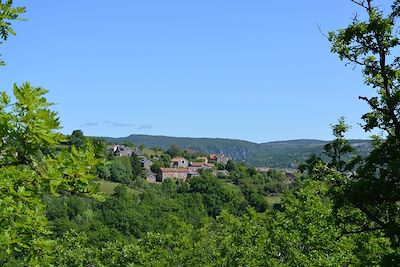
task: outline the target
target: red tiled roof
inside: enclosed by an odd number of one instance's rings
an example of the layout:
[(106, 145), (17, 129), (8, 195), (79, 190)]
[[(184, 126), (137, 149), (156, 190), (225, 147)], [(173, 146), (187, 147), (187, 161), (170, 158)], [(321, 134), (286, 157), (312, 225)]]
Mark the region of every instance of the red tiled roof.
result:
[(189, 172), (189, 170), (188, 169), (180, 168), (160, 168), (161, 172), (169, 172), (182, 173)]
[(219, 154), (210, 154), (209, 157), (209, 159), (214, 160), (218, 157)]
[(189, 164), (193, 167), (201, 167), (205, 165), (205, 163), (203, 162), (192, 162)]

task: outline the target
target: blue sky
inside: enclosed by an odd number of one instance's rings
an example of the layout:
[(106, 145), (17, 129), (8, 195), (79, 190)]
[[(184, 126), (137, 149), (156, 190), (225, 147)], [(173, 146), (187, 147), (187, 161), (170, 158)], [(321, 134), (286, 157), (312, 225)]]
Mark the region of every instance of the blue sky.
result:
[(102, 0), (68, 1), (41, 0), (37, 1), (16, 1), (27, 6), (26, 21), (15, 24), (16, 35), (0, 46), (0, 52), (8, 65), (0, 70), (0, 90), (10, 91), (14, 82), (30, 81), (34, 85), (50, 89), (48, 99), (58, 104), (53, 108), (59, 112), (64, 133), (70, 133), (75, 129), (81, 129), (88, 135), (121, 137), (135, 133), (176, 136), (233, 138), (259, 142), (305, 138), (331, 139), (329, 124), (335, 123), (340, 116), (345, 116), (352, 128), (348, 138), (368, 138), (359, 125), (361, 115), (369, 109), (357, 96), (374, 94), (373, 90), (363, 85), (361, 70), (348, 67), (330, 52), (330, 44), (321, 34), (317, 25), (325, 32), (346, 26), (355, 12), (361, 11), (348, 0), (271, 1), (267, 0), (200, 0), (186, 1), (169, 0), (147, 1), (125, 0), (106, 1)]

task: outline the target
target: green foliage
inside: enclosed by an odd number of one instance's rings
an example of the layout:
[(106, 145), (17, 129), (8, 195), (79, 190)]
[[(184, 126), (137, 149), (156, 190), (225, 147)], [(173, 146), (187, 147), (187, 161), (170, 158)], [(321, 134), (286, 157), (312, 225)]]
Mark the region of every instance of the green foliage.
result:
[(98, 177), (105, 180), (110, 180), (111, 176), (110, 166), (109, 168), (109, 166), (105, 164), (102, 164), (97, 167), (97, 177)]
[(116, 182), (127, 184), (133, 180), (133, 175), (131, 162), (129, 157), (117, 157), (111, 162), (110, 171), (111, 175), (110, 176), (110, 180)]
[(328, 164), (328, 167), (334, 168), (340, 171), (345, 171), (350, 169), (346, 165), (344, 158), (347, 154), (355, 152), (355, 150), (344, 137), (344, 134), (351, 128), (345, 124), (344, 117), (341, 117), (336, 125), (331, 126), (333, 134), (335, 138), (332, 142), (324, 146), (324, 153), (329, 157), (330, 161)]
[(133, 154), (130, 159), (132, 169), (132, 173), (133, 177), (141, 177), (142, 175), (142, 168), (140, 160), (135, 154)]
[(170, 145), (170, 146), (166, 152), (169, 155), (173, 158), (173, 157), (182, 156), (183, 156), (183, 152), (181, 148), (177, 145), (175, 144), (174, 144)]
[[(10, 34), (12, 35), (16, 35), (16, 34), (12, 27), (11, 22), (18, 20), (24, 20), (19, 16), (22, 14), (26, 12), (26, 8), (22, 6), (16, 6), (13, 4), (13, 0), (7, 0), (5, 1), (0, 1), (0, 37), (3, 41), (7, 40)], [(5, 64), (3, 60), (0, 60), (0, 66), (4, 66)]]
[(74, 130), (70, 136), (68, 138), (68, 145), (77, 147), (78, 148), (79, 148), (85, 145), (86, 141), (86, 139), (82, 131), (83, 130)]
[[(14, 87), (15, 103), (3, 92), (0, 99), (0, 265), (11, 266), (178, 266), (394, 266), (399, 260), (399, 203), (400, 151), (398, 59), (394, 55), (392, 64), (385, 64), (391, 50), (399, 45), (398, 39), (393, 35), (394, 23), (400, 12), (400, 1), (395, 1), (388, 17), (372, 5), (372, 0), (354, 1), (366, 10), (369, 19), (366, 23), (355, 20), (347, 29), (329, 35), (334, 50), (341, 58), (363, 66), (367, 84), (378, 89), (378, 97), (364, 98), (372, 108), (372, 112), (365, 114), (365, 131), (377, 127), (387, 132), (387, 138), (373, 140), (373, 151), (366, 158), (348, 162), (348, 156), (354, 149), (343, 135), (348, 129), (342, 118), (332, 128), (335, 138), (331, 144), (319, 143), (316, 150), (324, 146), (326, 157), (314, 156), (303, 167), (309, 174), (291, 188), (284, 174), (271, 170), (267, 173), (259, 173), (253, 168), (230, 161), (225, 168), (231, 172), (223, 181), (207, 170), (185, 182), (167, 179), (161, 184), (147, 184), (141, 178), (141, 167), (138, 157), (110, 157), (104, 162), (104, 142), (84, 137), (82, 131), (74, 131), (69, 138), (69, 147), (62, 146), (63, 136), (55, 131), (60, 128), (57, 116), (44, 97), (46, 90), (33, 87), (28, 83)], [(220, 145), (228, 146), (233, 155), (252, 155), (253, 159), (267, 151), (280, 150), (281, 155), (292, 149), (295, 155), (305, 147), (283, 142), (275, 147), (231, 140), (217, 140), (212, 148), (207, 139), (201, 139), (198, 147), (220, 152)], [(4, 40), (13, 33), (9, 20), (16, 20), (25, 9), (13, 7), (12, 1), (0, 2), (0, 35)], [(128, 185), (115, 187), (112, 195), (99, 202), (87, 198), (104, 199), (96, 193), (97, 187), (91, 182), (95, 175)], [(172, 156), (184, 156), (195, 160), (196, 154), (190, 154), (172, 145), (166, 154), (161, 154), (154, 164), (154, 170), (168, 166)], [(281, 211), (268, 210), (267, 196), (284, 193)], [(279, 157), (271, 161), (264, 155), (253, 162), (267, 162), (284, 161)], [(182, 147), (196, 147), (191, 143)], [(355, 171), (351, 177), (347, 171)]]
[(205, 206), (209, 215), (215, 217), (220, 214), (223, 209), (228, 210), (233, 213), (240, 213), (246, 205), (245, 199), (241, 195), (237, 194), (231, 189), (225, 186), (224, 186), (223, 182), (219, 180), (215, 177), (206, 173), (206, 174), (193, 178), (189, 180), (190, 188), (190, 193), (198, 193), (202, 195)]
[(236, 167), (234, 161), (230, 160), (228, 160), (227, 165), (226, 163), (225, 169), (230, 172), (235, 170)]
[(274, 266), (274, 260), (276, 256), (276, 252), (271, 249), (272, 245), (269, 228), (270, 228), (271, 216), (268, 214), (256, 214), (253, 210), (249, 209), (243, 216), (239, 217), (233, 216), (226, 212), (223, 212), (217, 219), (217, 223), (215, 226), (216, 249), (219, 253), (213, 266)]
[(2, 207), (0, 215), (0, 245), (2, 252), (1, 263), (6, 265), (16, 261), (24, 265), (45, 265), (51, 262), (50, 254), (52, 242), (49, 236), (50, 232), (45, 215), (45, 207), (41, 199), (43, 195), (49, 193), (58, 194), (62, 192), (98, 197), (91, 186), (90, 180), (94, 178), (93, 167), (97, 162), (94, 157), (93, 149), (90, 145), (84, 150), (78, 150), (73, 146), (71, 152), (65, 149), (55, 150), (54, 148), (63, 138), (61, 134), (54, 131), (59, 128), (59, 121), (55, 112), (51, 111), (44, 95), (48, 91), (41, 88), (32, 87), (28, 82), (20, 86), (14, 85), (14, 94), (16, 102), (11, 104), (9, 97), (3, 92), (0, 104), (0, 122), (1, 126), (0, 136), (1, 142), (0, 173), (0, 206)]
[(259, 212), (263, 212), (267, 209), (271, 207), (267, 200), (267, 196), (276, 196), (281, 194), (285, 192), (289, 189), (289, 183), (285, 175), (280, 171), (275, 170), (271, 169), (266, 173), (260, 173), (255, 170), (256, 169), (251, 167), (249, 168), (241, 164), (235, 163), (235, 170), (230, 172), (228, 179), (239, 187), (242, 193), (249, 205)]
[(50, 232), (47, 226), (47, 220), (44, 214), (44, 206), (40, 199), (40, 187), (37, 187), (40, 183), (41, 178), (33, 171), (26, 168), (17, 168), (12, 166), (1, 168), (0, 175), (0, 249), (2, 252), (0, 264), (4, 265), (14, 259), (18, 259), (25, 265), (37, 265), (40, 263), (48, 263), (50, 259), (51, 240), (48, 237)]
[(63, 135), (54, 131), (60, 128), (59, 121), (56, 113), (48, 108), (53, 104), (47, 102), (44, 96), (48, 91), (39, 87), (32, 87), (29, 83), (25, 83), (20, 86), (14, 85), (14, 95), (17, 101), (13, 104), (10, 103), (10, 99), (4, 92), (0, 101), (0, 134), (2, 153), (0, 160), (0, 166), (8, 165), (31, 164), (40, 152), (48, 151), (51, 147), (63, 140)]
[(158, 160), (154, 161), (152, 167), (151, 165), (151, 169), (154, 173), (158, 173), (158, 172), (160, 168), (170, 167), (171, 156), (167, 154), (161, 154)]
[(135, 145), (132, 141), (128, 140), (127, 140), (123, 142), (123, 145), (129, 147), (134, 148), (135, 146)]
[(48, 156), (44, 158), (42, 162), (38, 162), (33, 165), (37, 171), (48, 184), (45, 188), (45, 190), (57, 195), (60, 192), (68, 192), (72, 194), (83, 194), (100, 199), (102, 197), (95, 194), (95, 187), (91, 182), (95, 177), (95, 167), (99, 162), (95, 157), (92, 146), (88, 146), (84, 149), (79, 150), (74, 147), (73, 146), (71, 151), (63, 150), (52, 157)]
[[(329, 33), (329, 39), (332, 44), (332, 52), (337, 53), (340, 59), (363, 68), (364, 80), (366, 85), (370, 86), (376, 90), (376, 97), (358, 97), (366, 102), (372, 110), (362, 116), (365, 123), (363, 127), (366, 132), (375, 129), (385, 132), (387, 137), (382, 140), (375, 139), (373, 151), (361, 161), (353, 176), (344, 182), (343, 190), (336, 195), (337, 205), (355, 208), (368, 218), (368, 223), (359, 221), (359, 231), (376, 231), (381, 230), (390, 238), (392, 247), (396, 248), (400, 247), (400, 214), (399, 210), (400, 192), (400, 110), (400, 68), (399, 64), (400, 58), (397, 53), (400, 43), (397, 34), (397, 23), (400, 13), (400, 1), (394, 1), (389, 12), (385, 13), (373, 4), (372, 0), (354, 1), (367, 15), (366, 21), (360, 21), (356, 15), (348, 27)], [(391, 262), (399, 261), (400, 256), (397, 251), (397, 255), (392, 255)]]
[[(361, 262), (366, 260), (366, 255), (370, 256), (367, 266), (378, 265), (384, 256), (390, 251), (387, 246), (388, 240), (376, 234), (346, 235), (343, 229), (336, 224), (338, 214), (335, 212), (334, 203), (330, 196), (330, 187), (328, 183), (322, 181), (310, 180), (306, 180), (299, 190), (286, 195), (283, 200), (284, 204), (284, 212), (277, 213), (273, 223), (273, 240), (275, 240), (276, 249), (279, 253), (278, 261), (289, 266), (346, 266), (350, 265), (363, 266)], [(334, 176), (341, 175), (337, 173), (326, 174), (328, 180), (335, 179)], [(368, 242), (374, 246), (360, 246), (362, 242)]]

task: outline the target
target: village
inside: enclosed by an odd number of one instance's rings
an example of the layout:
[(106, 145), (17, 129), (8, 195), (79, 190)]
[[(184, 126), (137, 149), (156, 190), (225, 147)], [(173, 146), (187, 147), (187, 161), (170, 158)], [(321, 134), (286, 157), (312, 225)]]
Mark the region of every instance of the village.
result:
[[(229, 156), (222, 153), (212, 153), (205, 156), (197, 156), (190, 160), (184, 157), (179, 156), (171, 158), (168, 167), (161, 167), (156, 170), (152, 168), (154, 162), (158, 160), (158, 157), (153, 155), (147, 155), (138, 147), (127, 146), (125, 145), (112, 144), (107, 146), (107, 152), (112, 154), (117, 157), (130, 157), (134, 155), (138, 157), (144, 172), (143, 178), (148, 182), (153, 183), (159, 183), (169, 178), (184, 181), (192, 177), (199, 176), (202, 171), (209, 170), (215, 176), (229, 176), (229, 170), (217, 168), (217, 166), (225, 166), (232, 158)], [(292, 184), (296, 178), (295, 171), (291, 170), (284, 170), (283, 173), (286, 176), (288, 184)], [(256, 167), (255, 170), (261, 173), (266, 173), (271, 169), (268, 167)], [(195, 154), (194, 150), (190, 148), (184, 151), (191, 155)]]
[(153, 172), (152, 169), (153, 161), (158, 160), (158, 157), (150, 157), (144, 154), (140, 148), (114, 144), (107, 147), (107, 151), (117, 157), (125, 156), (130, 157), (133, 155), (137, 156), (140, 160), (142, 166), (145, 171), (145, 180), (152, 183), (161, 182), (168, 178), (170, 178), (185, 181), (189, 178), (200, 175), (201, 171), (206, 170), (210, 170), (215, 175), (228, 175), (228, 171), (224, 170), (219, 170), (216, 168), (216, 164), (226, 165), (231, 158), (231, 157), (221, 153), (217, 154), (210, 154), (206, 156), (198, 156), (190, 161), (183, 157), (173, 157), (170, 161), (170, 166), (159, 168), (157, 172)]

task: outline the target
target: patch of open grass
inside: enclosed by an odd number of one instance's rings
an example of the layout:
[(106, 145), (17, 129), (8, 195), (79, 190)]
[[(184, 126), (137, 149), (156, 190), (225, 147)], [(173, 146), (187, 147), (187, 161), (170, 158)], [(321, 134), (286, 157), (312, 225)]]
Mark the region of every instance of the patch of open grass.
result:
[[(99, 184), (99, 192), (103, 193), (107, 195), (111, 195), (114, 193), (114, 189), (119, 185), (123, 185), (120, 183), (119, 183), (103, 180), (99, 180), (95, 182)], [(139, 191), (128, 187), (128, 191), (134, 193), (134, 194), (138, 194), (141, 192)]]
[(272, 206), (275, 204), (277, 204), (281, 203), (281, 197), (279, 196), (267, 196), (266, 198), (268, 203)]
[(157, 151), (157, 154), (155, 150), (147, 148), (145, 148), (144, 147), (143, 152), (147, 157), (154, 156), (160, 156), (162, 153), (162, 151)]
[(224, 182), (223, 185), (224, 186), (227, 188), (228, 188), (232, 190), (236, 193), (240, 193), (241, 191), (240, 187), (237, 185), (233, 184), (229, 182)]

